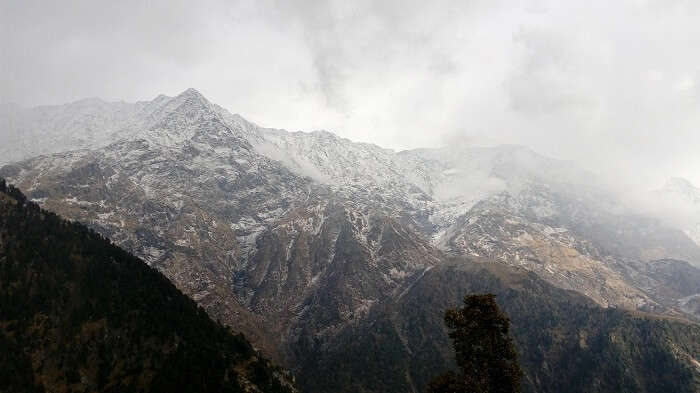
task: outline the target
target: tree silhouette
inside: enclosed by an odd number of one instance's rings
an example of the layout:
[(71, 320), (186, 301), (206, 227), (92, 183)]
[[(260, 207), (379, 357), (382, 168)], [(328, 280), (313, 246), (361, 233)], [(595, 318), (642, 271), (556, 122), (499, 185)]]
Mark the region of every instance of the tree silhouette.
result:
[(517, 361), (517, 353), (512, 339), (509, 335), (509, 319), (499, 308), (495, 301), (495, 295), (491, 294), (465, 296), (464, 307), (460, 309), (448, 309), (445, 314), (445, 322), (450, 331), (449, 336), (452, 340), (460, 373), (448, 372), (437, 377), (430, 382), (427, 389), (428, 393), (519, 393), (521, 389), (520, 383), (522, 372)]

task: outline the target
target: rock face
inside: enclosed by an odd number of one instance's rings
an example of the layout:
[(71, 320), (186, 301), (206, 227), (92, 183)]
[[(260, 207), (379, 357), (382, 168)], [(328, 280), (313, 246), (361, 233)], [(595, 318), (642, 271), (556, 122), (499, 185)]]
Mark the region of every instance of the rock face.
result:
[[(523, 147), (421, 149), (398, 153), (372, 145), (352, 142), (325, 131), (307, 133), (261, 128), (211, 103), (191, 88), (174, 98), (161, 96), (152, 102), (132, 104), (105, 104), (111, 108), (127, 105), (129, 114), (107, 126), (99, 147), (58, 153), (8, 164), (0, 172), (46, 208), (87, 224), (156, 267), (215, 317), (244, 331), (265, 351), (293, 368), (310, 391), (328, 391), (329, 386), (317, 384), (311, 377), (332, 354), (351, 348), (352, 334), (369, 334), (377, 317), (386, 322), (386, 312), (454, 259), (464, 268), (483, 258), (507, 269), (531, 272), (548, 291), (573, 290), (599, 306), (657, 313), (669, 317), (697, 318), (698, 291), (690, 284), (673, 290), (669, 283), (676, 273), (697, 274), (700, 248), (681, 231), (663, 225), (660, 221), (631, 213), (598, 186), (595, 177), (570, 164), (543, 157)], [(422, 316), (414, 313), (409, 335), (371, 336), (366, 348), (386, 348), (388, 339), (413, 354), (431, 334), (443, 334), (438, 323), (423, 328)], [(420, 391), (427, 379), (407, 371), (406, 364), (389, 372), (386, 389), (374, 387), (375, 380), (354, 377), (365, 391)], [(536, 361), (527, 370), (533, 390), (552, 391), (554, 382), (536, 382)], [(470, 290), (470, 285), (457, 282), (452, 297), (440, 294), (440, 307), (454, 301), (456, 292)], [(442, 356), (436, 367), (449, 365), (446, 346), (431, 349)], [(62, 133), (62, 123), (44, 125), (48, 136)], [(699, 355), (691, 350), (675, 360), (687, 364)], [(389, 359), (375, 358), (376, 366)], [(86, 132), (77, 127), (74, 136)], [(661, 265), (660, 260), (679, 261)]]

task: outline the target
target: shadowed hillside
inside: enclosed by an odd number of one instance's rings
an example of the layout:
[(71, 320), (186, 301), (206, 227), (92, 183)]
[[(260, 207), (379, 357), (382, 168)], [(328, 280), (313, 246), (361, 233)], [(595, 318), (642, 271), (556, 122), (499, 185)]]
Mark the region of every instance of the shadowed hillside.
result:
[[(694, 323), (612, 308), (602, 308), (576, 292), (558, 289), (540, 279), (533, 273), (479, 260), (456, 259), (430, 270), (404, 295), (373, 311), (364, 323), (347, 327), (340, 334), (336, 344), (308, 342), (298, 346), (312, 353), (315, 347), (324, 347), (324, 358), (300, 355), (299, 359), (308, 359), (299, 365), (300, 385), (310, 392), (348, 392), (363, 391), (363, 386), (372, 386), (375, 391), (391, 392), (422, 391), (431, 378), (456, 366), (443, 319), (445, 309), (460, 305), (464, 295), (471, 293), (494, 293), (501, 309), (509, 316), (521, 366), (524, 372), (523, 392), (683, 392), (692, 393), (700, 390), (700, 373), (696, 361), (700, 355), (700, 326)], [(367, 367), (367, 364), (385, 365), (381, 367)], [(314, 376), (305, 370), (315, 370)]]
[(294, 392), (293, 381), (287, 373), (261, 358), (242, 335), (234, 335), (227, 328), (210, 320), (205, 311), (184, 295), (160, 273), (80, 224), (68, 222), (28, 201), (23, 194), (0, 179), (0, 391), (73, 392)]

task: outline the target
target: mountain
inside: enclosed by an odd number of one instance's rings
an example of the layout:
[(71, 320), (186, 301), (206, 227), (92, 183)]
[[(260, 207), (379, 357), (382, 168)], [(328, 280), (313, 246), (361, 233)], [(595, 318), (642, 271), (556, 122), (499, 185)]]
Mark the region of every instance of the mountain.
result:
[[(449, 349), (440, 316), (445, 306), (455, 306), (464, 294), (477, 288), (511, 295), (522, 311), (512, 318), (517, 341), (527, 354), (540, 354), (525, 363), (528, 391), (561, 391), (562, 382), (553, 371), (570, 364), (607, 364), (590, 353), (561, 349), (575, 337), (598, 337), (610, 359), (638, 370), (632, 378), (619, 367), (594, 368), (585, 376), (600, 381), (599, 391), (618, 391), (621, 386), (658, 391), (671, 387), (659, 370), (644, 369), (634, 348), (647, 347), (664, 356), (669, 372), (688, 390), (699, 370), (692, 365), (698, 358), (695, 335), (697, 290), (691, 285), (670, 285), (679, 272), (691, 277), (699, 271), (700, 248), (681, 231), (652, 216), (641, 215), (621, 204), (589, 173), (572, 164), (544, 157), (522, 146), (473, 147), (463, 146), (398, 152), (344, 139), (326, 131), (292, 132), (260, 127), (211, 103), (192, 88), (175, 97), (161, 97), (143, 106), (161, 108), (131, 118), (127, 136), (95, 148), (62, 152), (7, 164), (0, 173), (27, 192), (29, 198), (110, 238), (163, 273), (215, 317), (243, 332), (270, 356), (293, 369), (307, 391), (421, 391), (426, 380), (450, 366)], [(561, 375), (568, 386), (588, 387), (573, 365)], [(627, 345), (613, 345), (604, 340), (637, 325)], [(426, 291), (416, 299), (416, 314), (398, 306), (420, 287)], [(539, 314), (550, 307), (566, 311), (568, 303), (581, 304), (570, 311)], [(455, 286), (449, 291), (422, 285), (440, 285), (443, 279)], [(406, 361), (414, 357), (433, 365), (431, 369)], [(546, 295), (535, 297), (527, 295), (533, 285)], [(454, 273), (483, 268), (486, 275)], [(574, 317), (579, 314), (590, 317), (584, 324)], [(416, 357), (424, 350), (434, 354), (428, 358)], [(529, 324), (544, 337), (526, 331)], [(450, 282), (451, 273), (463, 278)], [(504, 308), (513, 310), (502, 295)], [(483, 279), (492, 286), (478, 286)]]
[(261, 152), (280, 161), (300, 175), (306, 174), (342, 192), (349, 189), (356, 193), (366, 190), (383, 200), (392, 214), (408, 216), (405, 220), (440, 250), (453, 255), (489, 256), (515, 266), (525, 265), (559, 287), (579, 290), (602, 305), (614, 305), (651, 310), (667, 299), (650, 298), (644, 289), (632, 284), (630, 276), (644, 275), (632, 261), (645, 263), (661, 258), (673, 258), (697, 264), (700, 260), (700, 249), (676, 229), (655, 218), (640, 215), (626, 208), (599, 185), (595, 176), (577, 168), (573, 164), (550, 159), (519, 146), (501, 146), (493, 148), (454, 147), (441, 149), (421, 149), (396, 153), (370, 145), (354, 143), (326, 132), (298, 133), (261, 129)]
[(0, 178), (0, 349), (0, 389), (4, 392), (44, 391), (123, 392), (164, 391), (221, 392), (295, 392), (294, 382), (287, 373), (260, 356), (242, 335), (234, 335), (226, 328), (210, 319), (206, 313), (155, 270), (81, 224), (68, 222), (28, 201), (23, 194)]
[(118, 102), (107, 102), (97, 98), (90, 98), (63, 105), (45, 106), (26, 108), (8, 104), (0, 104), (0, 149), (0, 164), (16, 161), (34, 156), (74, 150), (103, 147), (111, 143), (131, 136), (142, 129), (152, 127), (161, 121), (176, 108), (184, 109), (187, 105), (206, 100), (195, 89), (189, 89), (175, 98), (161, 95), (151, 101), (143, 101), (134, 103)]

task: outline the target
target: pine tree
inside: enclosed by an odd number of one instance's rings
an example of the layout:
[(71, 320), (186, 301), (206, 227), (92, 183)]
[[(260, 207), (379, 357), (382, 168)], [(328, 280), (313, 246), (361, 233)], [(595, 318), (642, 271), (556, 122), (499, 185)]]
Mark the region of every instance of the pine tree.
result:
[(517, 361), (517, 353), (512, 339), (509, 334), (509, 319), (498, 307), (493, 294), (465, 296), (464, 307), (460, 309), (447, 309), (445, 316), (445, 322), (450, 331), (449, 335), (456, 353), (456, 358), (460, 373), (448, 372), (432, 380), (428, 386), (427, 393), (519, 393), (521, 389), (520, 383), (522, 372)]

